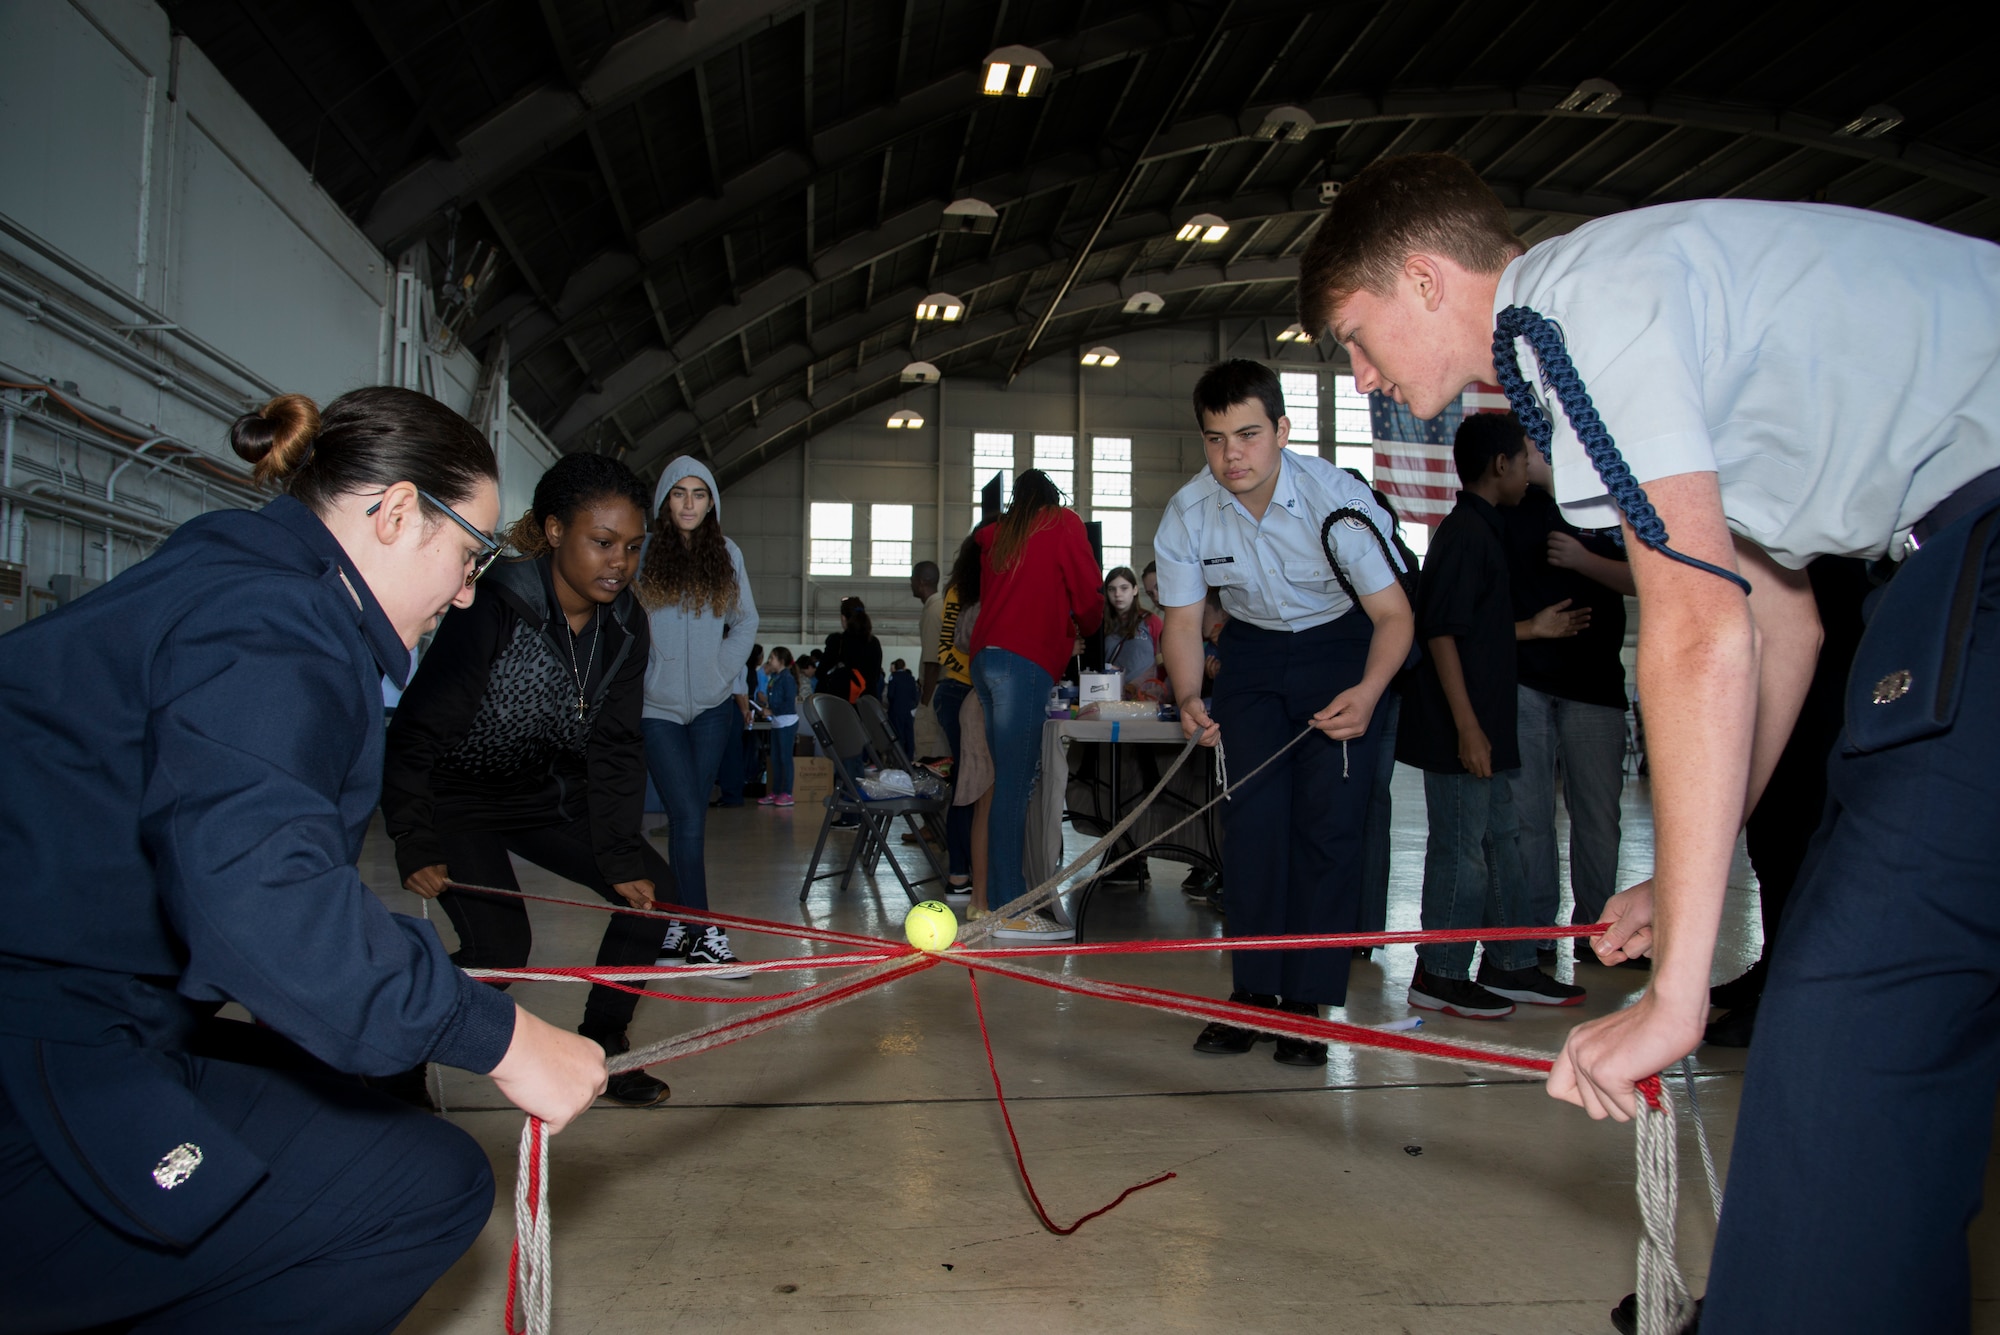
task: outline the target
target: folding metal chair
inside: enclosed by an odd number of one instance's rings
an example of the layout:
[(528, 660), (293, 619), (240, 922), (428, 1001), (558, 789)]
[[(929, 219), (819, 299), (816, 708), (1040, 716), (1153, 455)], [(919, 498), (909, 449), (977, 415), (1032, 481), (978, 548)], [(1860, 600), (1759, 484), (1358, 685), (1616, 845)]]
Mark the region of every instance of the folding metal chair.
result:
[[(868, 741), (870, 751), (878, 767), (900, 769), (913, 774), (917, 772), (916, 764), (903, 750), (890, 722), (884, 704), (873, 696), (864, 695), (854, 706)], [(944, 869), (936, 853), (946, 846), (944, 819), (948, 806), (944, 810), (926, 816), (924, 824), (931, 837), (918, 840), (935, 868), (943, 875)]]
[[(945, 879), (945, 871), (929, 848), (924, 849), (935, 873), (912, 882), (898, 861), (888, 839), (899, 816), (914, 830), (922, 830), (921, 822), (946, 809), (948, 797), (868, 799), (858, 784), (862, 765), (873, 750), (855, 706), (828, 693), (815, 693), (802, 704), (801, 712), (834, 765), (835, 791), (825, 801), (825, 814), (800, 893), (800, 903), (806, 900), (815, 881), (840, 875), (842, 891), (850, 885), (855, 868), (863, 866), (871, 875), (884, 855), (913, 905), (922, 898), (916, 886)], [(855, 840), (842, 867), (821, 874), (817, 870), (836, 818), (852, 815), (859, 823)]]

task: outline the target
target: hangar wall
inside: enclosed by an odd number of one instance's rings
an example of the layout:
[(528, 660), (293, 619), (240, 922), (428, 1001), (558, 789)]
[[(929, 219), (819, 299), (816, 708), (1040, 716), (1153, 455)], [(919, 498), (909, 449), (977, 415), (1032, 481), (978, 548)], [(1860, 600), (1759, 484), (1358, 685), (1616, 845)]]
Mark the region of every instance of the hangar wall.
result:
[[(55, 583), (73, 592), (131, 565), (179, 522), (209, 507), (257, 505), (259, 497), (228, 479), (244, 471), (226, 445), (229, 420), (276, 391), (303, 391), (323, 403), (351, 387), (395, 381), (396, 265), (374, 248), (194, 45), (172, 34), (166, 14), (150, 0), (49, 0), (0, 7), (0, 379), (8, 449), (0, 503), (0, 559), (21, 562), (35, 611), (52, 604)], [(509, 411), (502, 452), (503, 514), (525, 509), (535, 479), (556, 454), (540, 431), (517, 411)], [(469, 407), (481, 368), (462, 348), (428, 366), (438, 396), (462, 411)]]

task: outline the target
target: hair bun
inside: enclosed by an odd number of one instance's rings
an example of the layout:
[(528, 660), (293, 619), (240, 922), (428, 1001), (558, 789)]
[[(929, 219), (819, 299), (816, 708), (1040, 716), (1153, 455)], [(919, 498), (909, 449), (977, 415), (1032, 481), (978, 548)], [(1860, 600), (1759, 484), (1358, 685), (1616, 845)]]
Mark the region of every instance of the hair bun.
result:
[(272, 399), (260, 409), (237, 419), (230, 429), (232, 450), (241, 458), (252, 464), (254, 481), (262, 483), (285, 478), (305, 463), (321, 430), (321, 414), (312, 399), (302, 394), (285, 394)]

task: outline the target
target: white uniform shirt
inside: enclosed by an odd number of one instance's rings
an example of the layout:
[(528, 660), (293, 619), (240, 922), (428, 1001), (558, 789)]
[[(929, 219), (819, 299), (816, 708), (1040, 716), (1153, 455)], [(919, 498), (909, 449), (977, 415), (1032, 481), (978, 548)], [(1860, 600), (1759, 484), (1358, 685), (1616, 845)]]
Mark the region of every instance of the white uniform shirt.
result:
[[(1223, 608), (1231, 617), (1269, 630), (1302, 631), (1333, 621), (1354, 608), (1328, 563), (1320, 540), (1321, 527), (1328, 514), (1345, 507), (1360, 507), (1387, 539), (1391, 523), (1366, 486), (1325, 459), (1284, 450), (1276, 489), (1261, 523), (1204, 468), (1170, 500), (1154, 540), (1160, 602), (1166, 607), (1201, 603), (1210, 587), (1217, 587)], [(1364, 596), (1386, 589), (1397, 577), (1372, 532), (1351, 517), (1333, 525), (1334, 545), (1340, 564), (1357, 593)]]
[[(1703, 200), (1639, 210), (1597, 220), (1535, 247), (1509, 265), (1499, 281), (1494, 310), (1523, 304), (1558, 324), (1585, 388), (1638, 482), (1693, 472), (1717, 472), (1727, 523), (1789, 568), (1824, 554), (1880, 557), (1937, 504), (1974, 477), (2000, 466), (2000, 247), (1883, 214), (1823, 205)], [(1556, 494), (1570, 522), (1587, 529), (1614, 526), (1619, 516), (1523, 340), (1516, 343), (1522, 371), (1552, 419)]]

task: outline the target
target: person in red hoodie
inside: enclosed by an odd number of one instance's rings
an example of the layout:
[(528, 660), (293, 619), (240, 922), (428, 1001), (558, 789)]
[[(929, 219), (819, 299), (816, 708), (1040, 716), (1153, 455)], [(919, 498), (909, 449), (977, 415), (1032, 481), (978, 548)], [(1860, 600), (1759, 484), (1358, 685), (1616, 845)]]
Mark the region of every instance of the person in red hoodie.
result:
[[(1103, 620), (1102, 576), (1081, 520), (1063, 505), (1062, 495), (1046, 473), (1031, 468), (1015, 479), (1012, 503), (1001, 519), (976, 534), (982, 550), (981, 603), (971, 642), (971, 678), (982, 707), (995, 774), (989, 822), (988, 902), (997, 908), (1026, 892), (1023, 856), (1028, 805), (1038, 769), (1047, 702), (1057, 676), (1073, 654), (1076, 637), (1096, 632)], [(1020, 940), (1055, 940), (1074, 934), (1042, 914), (1006, 919), (995, 936)]]

